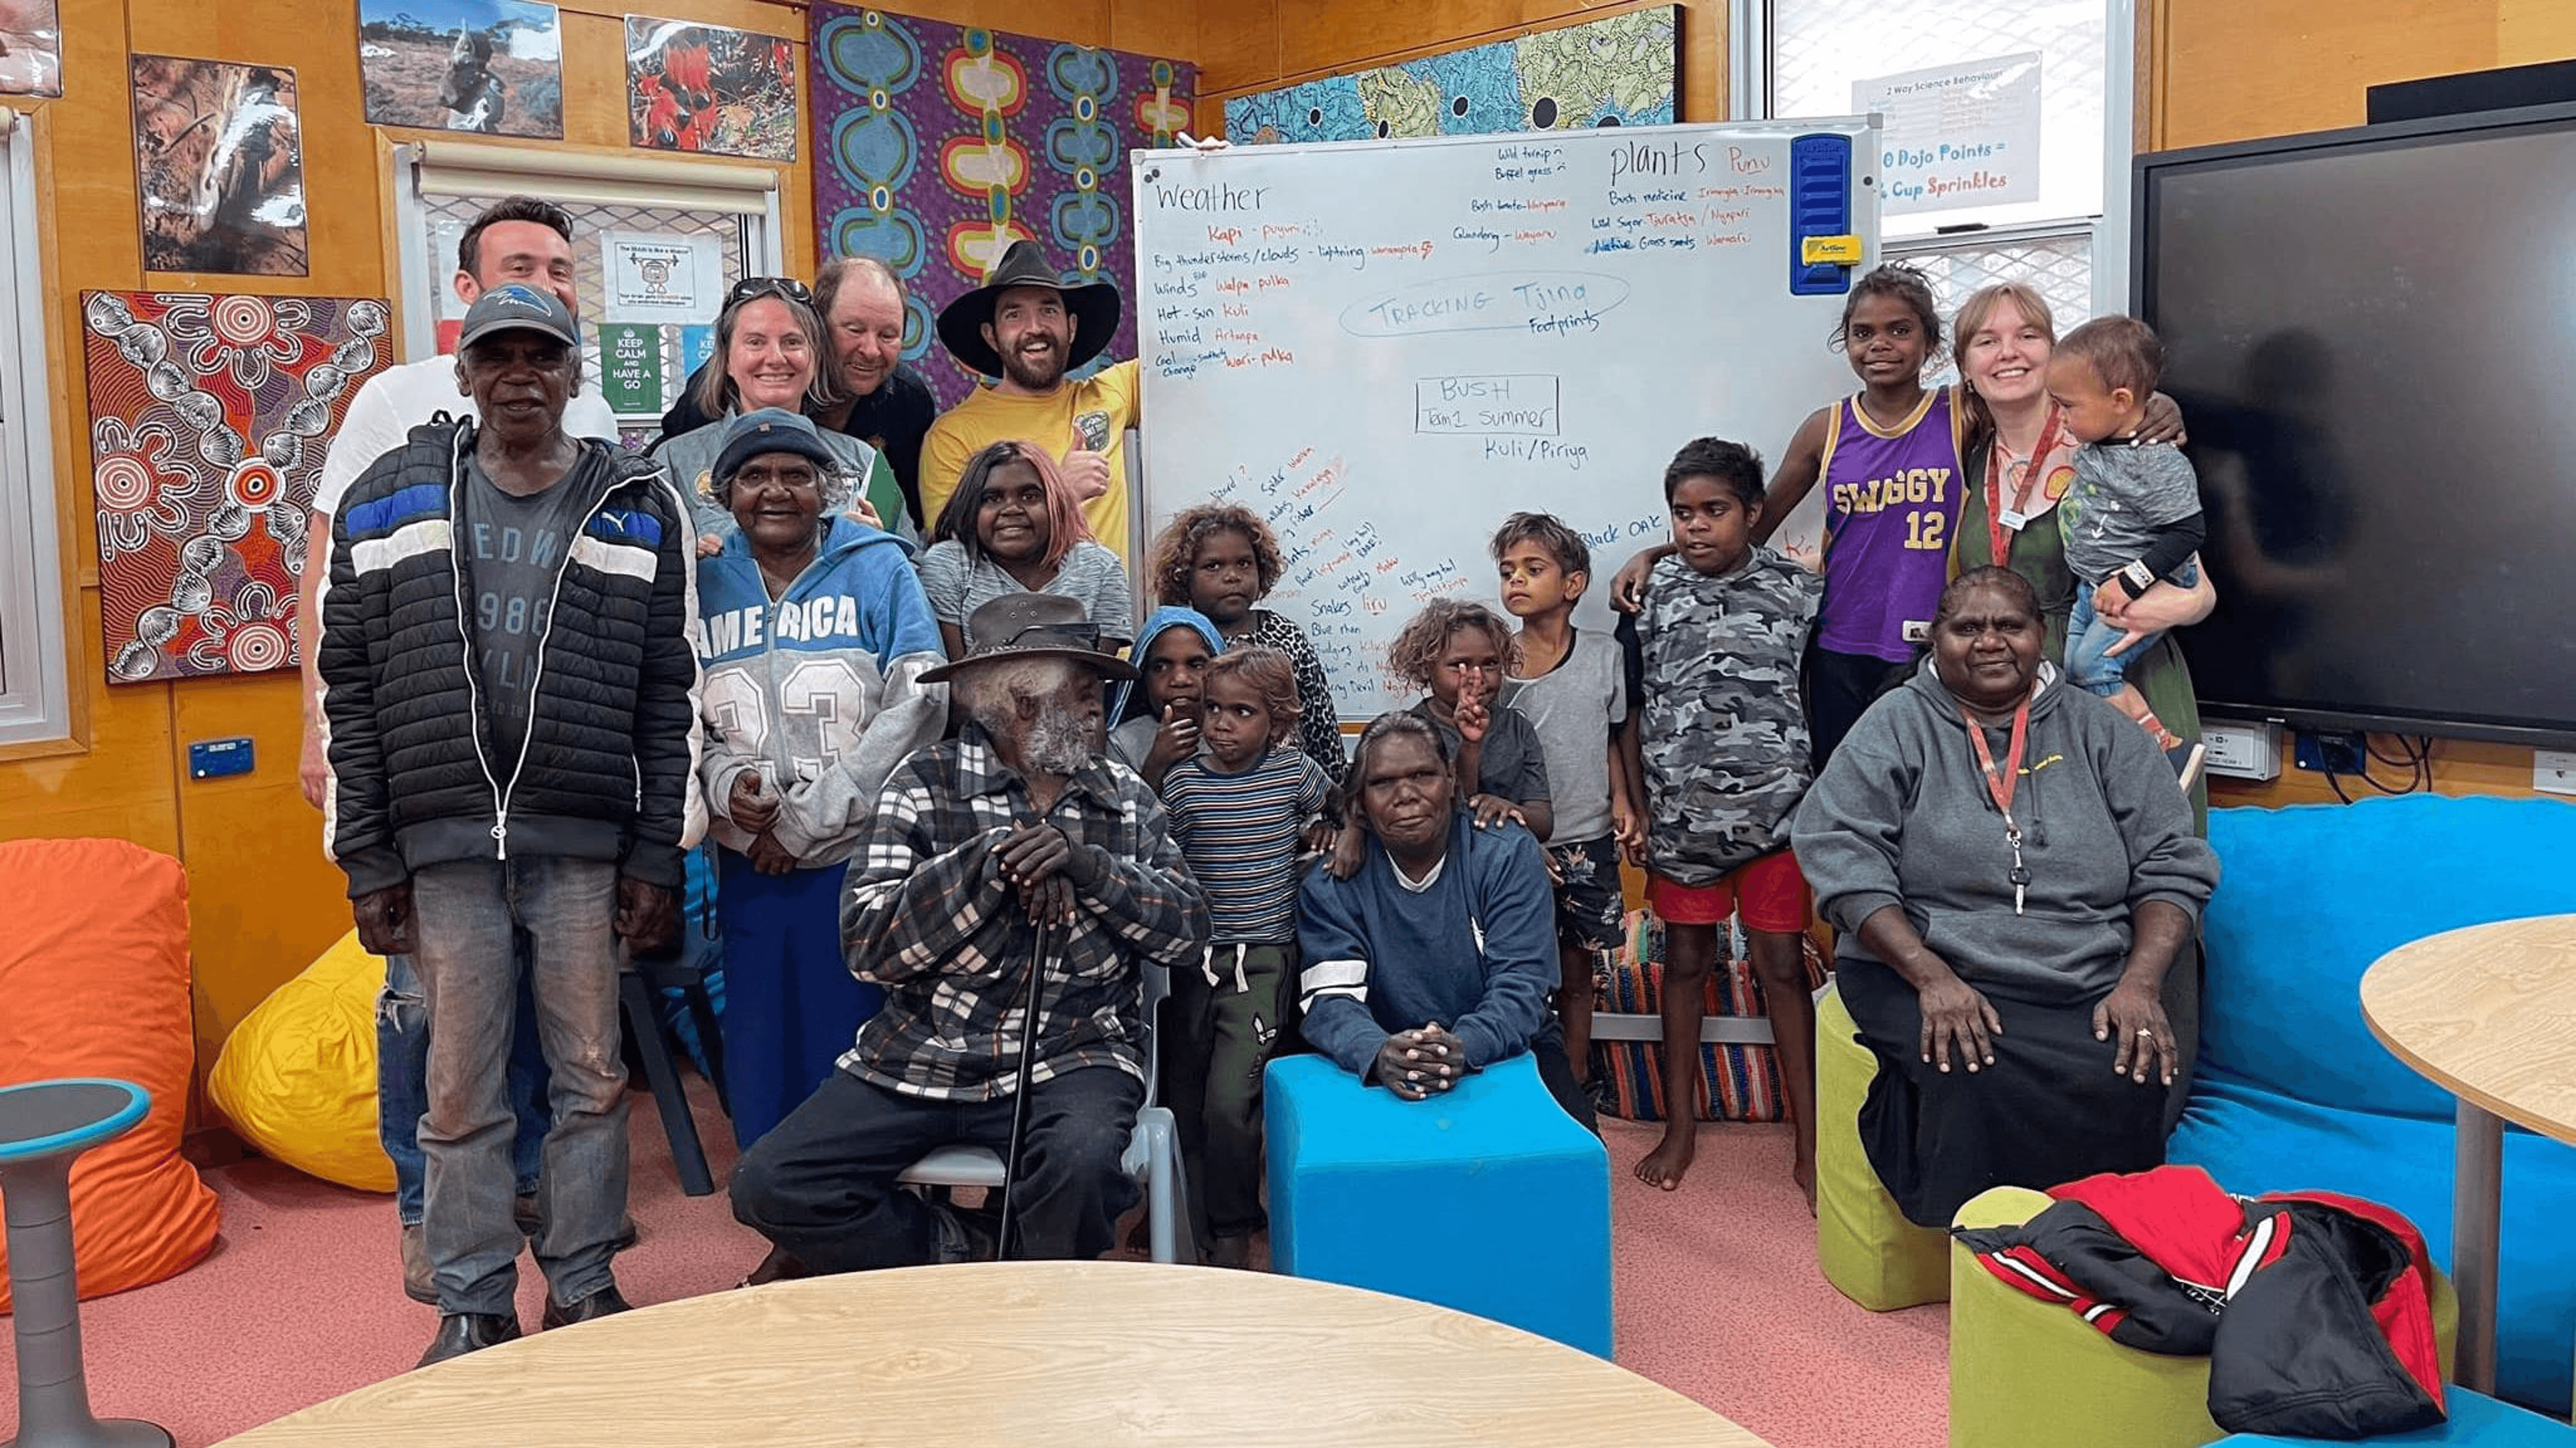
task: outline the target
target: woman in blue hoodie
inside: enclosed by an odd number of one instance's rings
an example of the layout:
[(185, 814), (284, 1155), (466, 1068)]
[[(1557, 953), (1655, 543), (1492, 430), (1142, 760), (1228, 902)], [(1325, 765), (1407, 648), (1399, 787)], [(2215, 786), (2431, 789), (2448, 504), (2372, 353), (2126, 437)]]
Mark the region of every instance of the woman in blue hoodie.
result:
[(725, 1076), (737, 1140), (746, 1150), (823, 1082), (883, 993), (854, 979), (843, 957), (838, 916), (843, 872), (889, 773), (910, 751), (937, 741), (945, 721), (945, 690), (917, 679), (943, 660), (938, 630), (903, 543), (840, 512), (847, 502), (830, 447), (804, 416), (763, 408), (731, 421), (712, 471), (713, 493), (739, 527), (698, 569), (705, 790), (720, 858), (718, 907), (726, 959)]

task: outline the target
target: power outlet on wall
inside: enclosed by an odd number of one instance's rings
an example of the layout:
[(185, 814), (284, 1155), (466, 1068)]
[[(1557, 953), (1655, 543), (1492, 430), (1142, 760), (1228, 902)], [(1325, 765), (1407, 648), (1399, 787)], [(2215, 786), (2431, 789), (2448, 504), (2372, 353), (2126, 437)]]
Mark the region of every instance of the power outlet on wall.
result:
[(2302, 770), (2343, 774), (2358, 774), (2364, 772), (2367, 762), (2365, 735), (2356, 731), (2322, 731), (2300, 730), (2294, 732), (2294, 763)]

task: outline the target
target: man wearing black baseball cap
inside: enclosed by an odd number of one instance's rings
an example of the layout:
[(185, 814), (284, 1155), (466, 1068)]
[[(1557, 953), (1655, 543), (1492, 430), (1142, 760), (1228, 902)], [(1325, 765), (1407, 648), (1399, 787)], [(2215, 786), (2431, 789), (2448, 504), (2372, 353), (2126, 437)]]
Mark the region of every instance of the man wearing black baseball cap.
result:
[(625, 1207), (628, 1162), (617, 988), (620, 945), (649, 949), (674, 935), (685, 852), (701, 832), (690, 518), (678, 491), (655, 465), (562, 426), (582, 368), (573, 316), (555, 294), (513, 283), (483, 291), (464, 318), (455, 370), (475, 417), (420, 425), (353, 482), (335, 517), (317, 648), (328, 763), (325, 846), (346, 874), (361, 943), (377, 955), (409, 954), (425, 987), (430, 1038), (420, 1143), (427, 1159), (423, 1232), (441, 1323), (423, 1365), (518, 1336), (511, 1113), (504, 1086), (520, 974), (530, 981), (552, 1087), (534, 1252), (548, 1282), (548, 1327), (625, 1310), (610, 1266)]
[[(348, 487), (379, 457), (402, 446), (410, 430), (441, 414), (467, 416), (473, 401), (461, 391), (453, 356), (435, 355), (390, 366), (367, 381), (348, 402), (322, 461), (308, 515), (300, 519), (273, 509), (268, 516), (272, 528), (303, 523), (302, 539), (281, 535), (303, 559), (298, 579), (298, 612), (305, 700), (299, 783), (309, 805), (326, 809), (329, 772), (322, 741), (321, 684), (314, 642), (321, 630), (315, 597), (329, 568), (332, 520)], [(416, 1132), (426, 1099), (426, 995), (410, 959), (388, 957), (377, 1025), (380, 1137), (394, 1169), (405, 1293), (418, 1301), (435, 1303), (421, 1226), (426, 1169)], [(577, 314), (572, 222), (562, 207), (534, 196), (513, 194), (486, 208), (467, 225), (457, 243), (449, 291), (468, 307), (487, 290), (515, 282), (550, 293)], [(546, 1079), (533, 1016), (522, 995), (521, 1023), (510, 1058), (511, 1096), (519, 1121), (515, 1154), (521, 1223), (534, 1231), (542, 1138), (547, 1130)], [(617, 442), (618, 421), (596, 389), (577, 391), (565, 408), (564, 428), (575, 436)]]
[(919, 494), (932, 529), (969, 459), (997, 441), (1024, 440), (1053, 454), (1083, 503), (1083, 515), (1095, 539), (1134, 564), (1123, 438), (1139, 419), (1138, 363), (1129, 358), (1076, 381), (1067, 374), (1100, 356), (1114, 336), (1121, 314), (1120, 294), (1109, 281), (1068, 284), (1035, 241), (1013, 243), (979, 286), (948, 304), (938, 316), (938, 336), (955, 359), (979, 374), (999, 379), (936, 419), (923, 443)]

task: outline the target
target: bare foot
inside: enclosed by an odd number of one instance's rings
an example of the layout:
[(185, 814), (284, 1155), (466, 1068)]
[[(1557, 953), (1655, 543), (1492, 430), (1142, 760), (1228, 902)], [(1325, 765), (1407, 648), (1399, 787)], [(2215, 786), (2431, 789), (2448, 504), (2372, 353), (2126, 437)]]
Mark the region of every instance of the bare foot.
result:
[(1695, 1157), (1695, 1128), (1695, 1123), (1682, 1123), (1686, 1129), (1678, 1132), (1668, 1130), (1657, 1148), (1636, 1165), (1635, 1174), (1639, 1179), (1668, 1191), (1676, 1190)]
[(1813, 1159), (1799, 1159), (1793, 1163), (1792, 1180), (1801, 1188), (1812, 1217), (1818, 1214), (1817, 1200), (1816, 1168)]

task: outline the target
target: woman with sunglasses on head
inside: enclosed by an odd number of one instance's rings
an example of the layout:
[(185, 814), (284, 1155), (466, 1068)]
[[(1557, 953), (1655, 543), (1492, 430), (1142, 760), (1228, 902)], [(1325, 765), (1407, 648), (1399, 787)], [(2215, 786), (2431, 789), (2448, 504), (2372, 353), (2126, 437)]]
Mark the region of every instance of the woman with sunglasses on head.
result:
[[(904, 283), (884, 261), (864, 255), (825, 259), (812, 282), (812, 306), (824, 328), (830, 356), (825, 365), (842, 399), (836, 404), (806, 409), (819, 430), (848, 434), (867, 443), (885, 458), (903, 495), (912, 525), (926, 535), (932, 518), (919, 503), (919, 462), (924, 440), (939, 411), (939, 403), (919, 369), (903, 360), (909, 303)], [(706, 377), (724, 370), (712, 356), (693, 372), (661, 420), (661, 437), (676, 437), (716, 419), (696, 401)]]
[[(840, 400), (826, 358), (825, 334), (806, 285), (791, 278), (753, 277), (734, 285), (716, 324), (716, 365), (699, 380), (693, 401), (715, 420), (679, 436), (665, 436), (652, 455), (670, 469), (691, 503), (701, 558), (714, 555), (737, 526), (731, 516), (713, 501), (709, 478), (729, 422), (739, 415), (764, 408), (803, 412), (829, 407)], [(824, 432), (840, 468), (855, 481), (852, 515), (876, 526), (889, 517), (902, 526), (903, 503), (889, 467), (873, 448), (846, 433)]]

